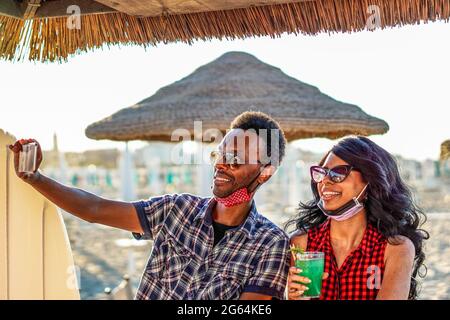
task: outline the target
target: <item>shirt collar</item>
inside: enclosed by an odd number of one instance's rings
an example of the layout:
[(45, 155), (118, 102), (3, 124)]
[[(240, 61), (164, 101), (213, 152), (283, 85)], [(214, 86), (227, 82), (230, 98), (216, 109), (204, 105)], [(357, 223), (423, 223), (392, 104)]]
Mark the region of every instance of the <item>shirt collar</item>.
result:
[[(255, 227), (257, 219), (259, 214), (256, 207), (254, 200), (252, 200), (251, 208), (247, 217), (240, 225), (234, 228), (228, 230), (225, 232), (241, 232), (245, 234), (248, 238), (252, 238), (255, 232)], [(209, 198), (207, 202), (203, 204), (198, 213), (193, 220), (195, 221), (202, 219), (207, 225), (212, 225), (212, 210), (217, 203), (217, 201), (213, 198)]]
[[(374, 245), (378, 243), (383, 241), (383, 237), (378, 231), (375, 227), (368, 223), (361, 242), (355, 251), (359, 251), (366, 256), (371, 256), (372, 254)], [(320, 226), (320, 230), (318, 234), (319, 243), (318, 247), (318, 251), (324, 252), (329, 254), (333, 253), (331, 244), (330, 231), (330, 217)]]
[(368, 223), (362, 240), (358, 248), (359, 249), (360, 249), (363, 254), (370, 257), (373, 251), (373, 247), (377, 244), (383, 241), (384, 239), (383, 235), (373, 226), (369, 223)]
[(202, 202), (199, 210), (196, 216), (195, 215), (194, 221), (200, 220), (200, 219), (204, 220), (208, 223), (206, 224), (211, 224), (212, 220), (212, 210), (214, 207), (216, 202), (213, 198), (209, 198), (206, 202)]
[(331, 240), (330, 237), (330, 218), (328, 218), (320, 227), (318, 235), (318, 239), (319, 243), (317, 249), (318, 251), (323, 252), (328, 254), (332, 254)]

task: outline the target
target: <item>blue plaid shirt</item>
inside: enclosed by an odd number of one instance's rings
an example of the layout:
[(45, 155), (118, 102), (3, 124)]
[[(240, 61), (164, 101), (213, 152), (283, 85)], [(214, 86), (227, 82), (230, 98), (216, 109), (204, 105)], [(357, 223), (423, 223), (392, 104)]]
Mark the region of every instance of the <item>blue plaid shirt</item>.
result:
[(246, 219), (240, 226), (226, 231), (224, 238), (213, 248), (212, 210), (216, 202), (213, 198), (203, 198), (187, 194), (175, 194), (151, 198), (146, 201), (134, 202), (144, 234), (132, 234), (138, 239), (154, 239), (153, 248), (136, 295), (136, 299), (195, 299), (226, 300), (239, 298), (242, 292), (253, 292), (272, 296), (283, 300), (289, 265), (289, 238), (281, 229), (257, 212), (254, 202)]

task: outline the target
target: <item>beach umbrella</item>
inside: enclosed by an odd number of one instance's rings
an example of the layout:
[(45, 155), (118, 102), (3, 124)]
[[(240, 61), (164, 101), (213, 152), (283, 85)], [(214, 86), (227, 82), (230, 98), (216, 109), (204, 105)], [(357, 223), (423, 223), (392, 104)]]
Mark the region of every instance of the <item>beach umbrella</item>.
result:
[(318, 88), (302, 82), (283, 73), (280, 69), (262, 62), (250, 54), (239, 52), (229, 52), (196, 70), (188, 76), (172, 84), (160, 89), (153, 95), (130, 107), (123, 109), (104, 119), (89, 125), (85, 132), (88, 138), (122, 141), (138, 140), (171, 141), (172, 132), (177, 129), (184, 129), (189, 131), (193, 140), (195, 131), (194, 121), (202, 121), (202, 131), (210, 129), (219, 129), (224, 135), (231, 121), (242, 112), (250, 110), (265, 112), (275, 118), (281, 125), (288, 141), (304, 138), (321, 137), (336, 138), (350, 134), (369, 135), (386, 133), (389, 128), (386, 122), (367, 114), (358, 106), (338, 101), (320, 92)]
[(450, 139), (448, 139), (441, 144), (441, 148), (440, 159), (443, 161), (450, 159)]
[(146, 46), (170, 42), (181, 42), (191, 43), (195, 40), (230, 39), (263, 36), (277, 37), (284, 33), (313, 35), (322, 32), (351, 32), (404, 25), (437, 20), (450, 20), (450, 4), (448, 0), (237, 0), (230, 1), (214, 0), (193, 1), (155, 0), (0, 0), (0, 58), (10, 60), (26, 58), (37, 61), (59, 61), (66, 60), (68, 56), (100, 47), (104, 45), (131, 44)]

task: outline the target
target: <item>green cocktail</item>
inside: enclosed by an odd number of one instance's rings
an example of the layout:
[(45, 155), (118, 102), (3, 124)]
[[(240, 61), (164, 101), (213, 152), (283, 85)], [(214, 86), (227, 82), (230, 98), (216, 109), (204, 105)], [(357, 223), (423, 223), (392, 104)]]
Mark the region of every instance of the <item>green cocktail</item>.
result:
[(306, 286), (309, 288), (304, 292), (303, 296), (312, 298), (316, 298), (320, 297), (321, 293), (322, 283), (322, 279), (324, 271), (324, 252), (308, 252), (298, 253), (294, 253), (296, 258), (295, 263), (295, 267), (303, 271), (298, 275), (309, 278), (311, 281), (311, 283), (301, 283)]

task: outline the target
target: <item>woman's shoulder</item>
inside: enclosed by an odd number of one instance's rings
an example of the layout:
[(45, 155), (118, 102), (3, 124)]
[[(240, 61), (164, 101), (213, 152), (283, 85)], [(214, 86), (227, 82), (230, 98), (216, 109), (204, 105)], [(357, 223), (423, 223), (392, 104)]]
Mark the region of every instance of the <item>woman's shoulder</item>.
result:
[(308, 234), (302, 230), (297, 230), (290, 235), (290, 244), (295, 246), (296, 247), (301, 248), (306, 251), (307, 245)]
[(292, 244), (306, 248), (308, 240), (314, 243), (323, 238), (328, 230), (329, 225), (329, 221), (327, 220), (314, 226), (306, 230), (298, 230), (290, 234), (291, 244)]
[(413, 243), (409, 238), (405, 236), (397, 235), (398, 236), (388, 238), (385, 253), (385, 259), (388, 260), (389, 258), (397, 260), (398, 259), (404, 259), (409, 260), (414, 259), (415, 255), (415, 247)]

